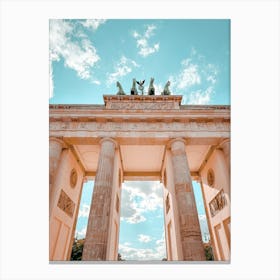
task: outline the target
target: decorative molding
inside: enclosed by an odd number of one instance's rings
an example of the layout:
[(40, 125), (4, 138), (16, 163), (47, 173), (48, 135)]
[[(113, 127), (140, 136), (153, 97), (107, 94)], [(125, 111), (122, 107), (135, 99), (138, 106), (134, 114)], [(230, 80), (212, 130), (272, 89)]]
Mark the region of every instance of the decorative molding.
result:
[[(106, 108), (104, 105), (100, 104), (49, 104), (49, 109), (54, 111), (67, 110), (67, 111), (72, 110), (103, 110)], [(189, 110), (193, 111), (212, 110), (226, 110), (226, 111), (230, 110), (231, 105), (180, 105), (180, 110), (184, 110), (185, 111)], [(176, 97), (177, 96), (170, 95), (172, 96), (161, 96), (158, 95), (154, 96), (119, 96), (119, 102), (121, 99), (127, 98), (130, 102), (134, 99), (138, 98), (144, 100), (152, 100), (152, 97), (155, 101), (157, 99), (168, 100), (168, 99)]]
[(100, 143), (100, 145), (105, 142), (107, 141), (111, 142), (115, 145), (115, 149), (118, 149), (119, 147), (119, 145), (117, 141), (112, 138), (109, 137), (105, 137), (101, 139), (99, 143)]
[(83, 131), (87, 132), (92, 131), (113, 131), (117, 132), (124, 131), (138, 131), (142, 132), (155, 131), (163, 132), (168, 131), (191, 131), (214, 132), (219, 131), (226, 132), (230, 132), (230, 124), (225, 122), (219, 122), (221, 123), (213, 122), (204, 123), (190, 122), (140, 122), (142, 121), (134, 122), (127, 122), (122, 122), (64, 122), (50, 122), (50, 131)]
[(184, 145), (184, 147), (187, 143), (185, 139), (181, 138), (175, 138), (173, 139), (172, 139), (168, 142), (166, 146), (168, 148), (166, 149), (171, 149), (172, 144), (176, 142), (182, 142)]

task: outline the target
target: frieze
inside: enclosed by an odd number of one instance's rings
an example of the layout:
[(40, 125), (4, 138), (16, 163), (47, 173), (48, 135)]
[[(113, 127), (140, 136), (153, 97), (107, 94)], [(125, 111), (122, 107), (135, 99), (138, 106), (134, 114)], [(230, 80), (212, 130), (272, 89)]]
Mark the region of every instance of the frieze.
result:
[(172, 102), (134, 102), (136, 103), (128, 102), (111, 102), (105, 105), (107, 109), (127, 110), (163, 110), (178, 109), (180, 108), (178, 103)]
[(71, 131), (73, 130), (78, 131), (230, 131), (230, 122), (209, 122), (205, 123), (187, 122), (173, 122), (169, 123), (161, 122), (73, 122), (50, 122), (50, 131), (56, 131), (60, 130)]

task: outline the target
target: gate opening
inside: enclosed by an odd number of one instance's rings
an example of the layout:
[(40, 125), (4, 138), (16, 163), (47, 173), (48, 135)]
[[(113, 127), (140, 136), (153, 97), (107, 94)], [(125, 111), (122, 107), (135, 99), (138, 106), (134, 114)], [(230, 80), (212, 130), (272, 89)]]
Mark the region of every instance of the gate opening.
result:
[[(121, 200), (120, 204), (121, 208), (120, 227), (118, 249), (118, 261), (167, 261), (166, 239), (163, 200), (163, 185), (158, 181), (125, 181), (122, 185)], [(83, 184), (83, 185), (73, 243), (71, 257), (71, 261), (77, 261), (82, 260), (83, 247), (85, 239), (92, 196), (95, 181), (91, 180)], [(192, 181), (193, 188), (198, 214), (202, 238), (204, 244), (207, 260), (213, 260), (213, 256), (209, 231), (206, 217), (204, 204), (200, 185), (196, 181)]]
[(91, 180), (84, 183), (82, 188), (82, 192), (80, 202), (78, 216), (75, 231), (74, 237), (74, 241), (72, 247), (72, 251), (70, 260), (73, 261), (78, 261), (82, 260), (82, 255), (83, 249), (86, 233), (90, 208), (94, 186), (94, 182), (95, 181)]
[(163, 185), (158, 181), (126, 181), (122, 184), (121, 203), (120, 234), (119, 237), (119, 256), (120, 260), (147, 261), (162, 261), (166, 260), (166, 248), (165, 239), (164, 220), (163, 197)]

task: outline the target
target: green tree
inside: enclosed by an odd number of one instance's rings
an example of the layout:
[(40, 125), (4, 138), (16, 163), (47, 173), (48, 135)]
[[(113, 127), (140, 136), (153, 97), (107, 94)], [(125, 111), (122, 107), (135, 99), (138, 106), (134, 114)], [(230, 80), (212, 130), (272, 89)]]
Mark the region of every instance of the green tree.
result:
[(207, 262), (208, 261), (213, 261), (214, 259), (212, 248), (209, 244), (208, 246), (205, 246), (204, 249)]
[(81, 239), (79, 240), (75, 238), (72, 248), (71, 259), (71, 261), (81, 261), (82, 259), (82, 255), (84, 244), (84, 239)]

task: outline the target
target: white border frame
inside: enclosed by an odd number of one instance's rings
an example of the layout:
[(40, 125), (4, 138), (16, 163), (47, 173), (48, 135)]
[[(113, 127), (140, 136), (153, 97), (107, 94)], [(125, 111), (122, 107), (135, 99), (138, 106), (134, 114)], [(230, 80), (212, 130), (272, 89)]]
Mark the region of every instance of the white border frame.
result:
[[(0, 206), (1, 222), (0, 279), (7, 279), (137, 279), (279, 279), (279, 152), (279, 25), (279, 4), (278, 0), (250, 1), (158, 1), (154, 0), (130, 1), (11, 1), (1, 1), (1, 104), (1, 179)], [(231, 61), (232, 165), (231, 172), (232, 184), (232, 241), (231, 264), (223, 265), (147, 265), (56, 265), (48, 263), (48, 186), (48, 102), (48, 18), (135, 18), (141, 18), (231, 18)]]

